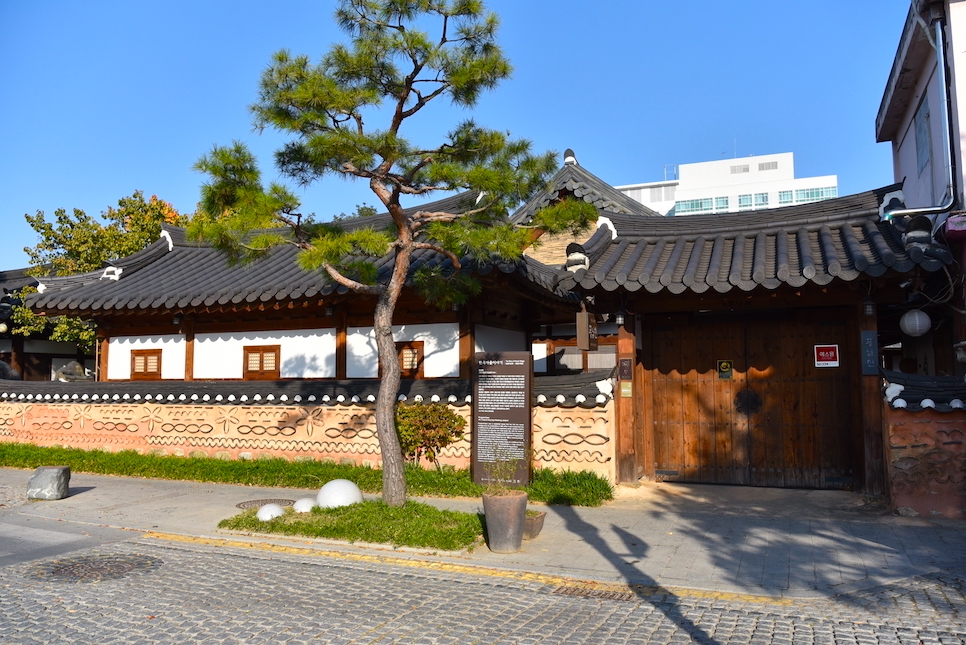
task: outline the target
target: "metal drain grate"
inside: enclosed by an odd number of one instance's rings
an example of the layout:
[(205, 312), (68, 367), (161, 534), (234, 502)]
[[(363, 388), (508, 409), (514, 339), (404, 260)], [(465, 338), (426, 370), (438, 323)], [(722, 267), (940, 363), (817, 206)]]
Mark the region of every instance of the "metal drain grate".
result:
[(262, 499), (260, 500), (252, 500), (243, 502), (236, 504), (236, 507), (240, 509), (247, 509), (259, 507), (272, 503), (285, 507), (294, 505), (295, 501), (290, 499)]
[(625, 601), (632, 601), (638, 598), (636, 593), (624, 591), (617, 591), (584, 587), (568, 586), (562, 586), (555, 589), (552, 593), (558, 595), (581, 597), (599, 599)]
[(65, 582), (96, 582), (121, 578), (133, 573), (157, 570), (164, 562), (158, 558), (139, 555), (129, 556), (101, 555), (99, 556), (85, 556), (58, 560), (53, 562), (36, 565), (25, 572), (25, 577), (46, 581)]

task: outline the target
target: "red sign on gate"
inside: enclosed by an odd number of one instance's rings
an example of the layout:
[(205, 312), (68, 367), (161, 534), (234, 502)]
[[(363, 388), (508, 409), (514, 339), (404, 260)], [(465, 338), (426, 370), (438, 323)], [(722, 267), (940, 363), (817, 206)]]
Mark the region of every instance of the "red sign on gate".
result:
[(836, 343), (835, 345), (815, 345), (814, 349), (815, 367), (837, 367), (840, 365), (839, 358), (839, 347)]

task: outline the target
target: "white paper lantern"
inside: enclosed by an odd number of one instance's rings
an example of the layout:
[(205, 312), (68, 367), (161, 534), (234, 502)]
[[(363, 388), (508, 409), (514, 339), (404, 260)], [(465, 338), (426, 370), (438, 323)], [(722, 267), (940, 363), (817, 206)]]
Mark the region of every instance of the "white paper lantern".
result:
[(931, 324), (931, 320), (927, 314), (920, 310), (910, 310), (901, 317), (899, 322), (901, 330), (907, 335), (913, 337), (921, 336), (930, 330)]

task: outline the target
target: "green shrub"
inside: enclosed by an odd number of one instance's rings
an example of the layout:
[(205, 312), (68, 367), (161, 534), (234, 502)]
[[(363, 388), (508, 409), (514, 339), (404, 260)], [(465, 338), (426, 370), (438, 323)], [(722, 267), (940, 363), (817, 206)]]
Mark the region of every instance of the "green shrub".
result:
[(527, 489), (531, 500), (557, 505), (590, 506), (600, 506), (602, 502), (613, 499), (613, 486), (605, 479), (592, 471), (571, 471), (557, 472), (547, 468), (534, 469), (532, 480)]
[(448, 406), (440, 403), (398, 403), (396, 409), (396, 427), (402, 450), (406, 458), (418, 464), (423, 457), (438, 466), (438, 456), (440, 451), (447, 446), (462, 439), (466, 419), (450, 410)]

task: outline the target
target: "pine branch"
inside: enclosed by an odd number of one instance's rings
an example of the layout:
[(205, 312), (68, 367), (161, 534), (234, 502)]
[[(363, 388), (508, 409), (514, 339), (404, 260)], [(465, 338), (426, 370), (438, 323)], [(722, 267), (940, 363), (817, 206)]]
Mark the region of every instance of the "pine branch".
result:
[(462, 267), (459, 257), (454, 253), (434, 244), (426, 242), (413, 242), (411, 247), (415, 250), (431, 250), (446, 256), (451, 262), (456, 272), (460, 271)]

